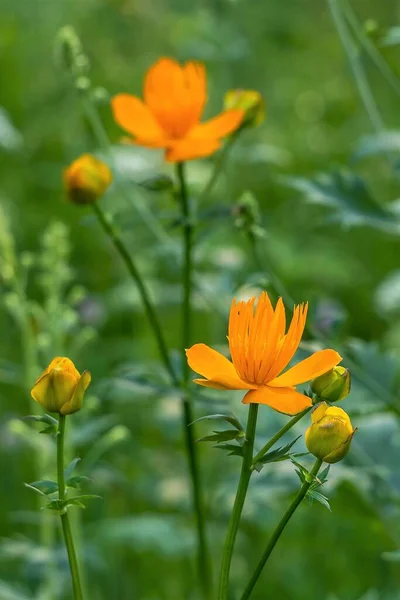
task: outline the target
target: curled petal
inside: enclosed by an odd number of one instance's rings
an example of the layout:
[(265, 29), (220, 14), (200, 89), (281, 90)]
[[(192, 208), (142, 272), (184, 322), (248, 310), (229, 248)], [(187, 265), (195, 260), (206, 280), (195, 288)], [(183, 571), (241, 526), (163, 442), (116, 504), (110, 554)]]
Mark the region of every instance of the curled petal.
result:
[(72, 398), (77, 383), (74, 375), (56, 368), (45, 374), (37, 380), (31, 392), (33, 399), (43, 406), (48, 412), (60, 412), (62, 406)]
[(204, 344), (196, 344), (186, 351), (189, 366), (196, 372), (202, 375), (206, 379), (196, 379), (195, 382), (206, 387), (212, 387), (216, 389), (247, 390), (256, 387), (244, 381), (239, 377), (233, 364), (223, 355)]
[(89, 371), (84, 371), (81, 376), (75, 389), (70, 401), (63, 405), (60, 411), (63, 415), (73, 414), (81, 409), (83, 402), (84, 395), (91, 381), (91, 375)]
[(268, 386), (260, 386), (258, 389), (249, 391), (245, 396), (242, 402), (245, 404), (253, 403), (264, 404), (269, 406), (279, 412), (289, 415), (295, 415), (312, 405), (311, 399), (299, 393), (292, 387), (271, 388)]
[(281, 375), (269, 382), (268, 385), (274, 387), (281, 387), (294, 386), (311, 380), (325, 373), (341, 362), (342, 358), (337, 352), (331, 349), (325, 349), (315, 353), (306, 359), (300, 362)]

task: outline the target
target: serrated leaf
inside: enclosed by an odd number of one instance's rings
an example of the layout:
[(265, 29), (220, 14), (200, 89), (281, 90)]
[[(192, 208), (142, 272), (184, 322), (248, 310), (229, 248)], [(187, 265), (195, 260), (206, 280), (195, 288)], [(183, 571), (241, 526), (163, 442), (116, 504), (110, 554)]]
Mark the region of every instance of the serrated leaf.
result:
[(43, 494), (47, 496), (48, 495), (52, 494), (58, 491), (58, 486), (57, 482), (50, 480), (38, 480), (40, 481), (35, 481), (29, 484), (25, 484), (30, 487), (35, 489)]
[(200, 438), (195, 442), (206, 442), (204, 441), (218, 442), (216, 443), (237, 439), (239, 434), (243, 439), (243, 434), (236, 429), (232, 430), (213, 431), (215, 433)]
[(330, 511), (331, 511), (330, 503), (329, 502), (328, 498), (319, 492), (316, 491), (312, 489), (309, 489), (306, 496), (311, 505), (314, 500), (320, 503), (324, 506)]
[(310, 179), (303, 177), (285, 177), (283, 181), (291, 188), (303, 194), (305, 199), (310, 203), (325, 206), (332, 209), (333, 214), (330, 218), (331, 222), (335, 220), (342, 222), (346, 227), (361, 225), (366, 225), (396, 234), (400, 234), (400, 225), (393, 211), (385, 206), (378, 203), (372, 195), (363, 179), (351, 171), (342, 169), (327, 173), (321, 173)]
[(81, 475), (77, 475), (79, 476), (74, 476), (69, 478), (66, 482), (67, 486), (72, 488), (79, 489), (81, 483), (84, 482), (90, 482), (91, 480), (89, 477)]
[(208, 420), (222, 420), (227, 422), (234, 426), (238, 431), (244, 431), (244, 428), (238, 419), (235, 415), (217, 414), (208, 415), (198, 418), (189, 425), (192, 425), (201, 421)]
[(64, 472), (64, 476), (66, 480), (70, 479), (73, 472), (78, 463), (82, 460), (81, 459), (80, 457), (75, 457), (65, 469)]
[(237, 445), (235, 444), (224, 443), (216, 445), (213, 447), (216, 448), (223, 450), (228, 451), (228, 456), (234, 456), (232, 455), (244, 457), (243, 456), (243, 446)]
[[(294, 444), (299, 440), (301, 436), (298, 436), (297, 438), (285, 446), (284, 447), (280, 447), (266, 454), (257, 461), (257, 465), (262, 465), (273, 462), (277, 462), (290, 459), (291, 455), (290, 456), (290, 451)], [(255, 465), (253, 466), (258, 470), (262, 470)]]

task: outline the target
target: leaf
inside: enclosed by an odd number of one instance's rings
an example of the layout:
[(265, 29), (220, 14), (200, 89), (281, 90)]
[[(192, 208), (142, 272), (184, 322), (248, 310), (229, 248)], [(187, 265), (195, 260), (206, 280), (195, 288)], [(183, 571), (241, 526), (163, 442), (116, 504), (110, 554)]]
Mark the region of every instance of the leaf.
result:
[(400, 550), (394, 550), (396, 551), (391, 551), (383, 552), (382, 554), (382, 558), (390, 562), (400, 562)]
[(328, 498), (319, 492), (316, 491), (310, 488), (307, 493), (306, 497), (308, 500), (310, 504), (312, 504), (314, 500), (320, 503), (324, 506), (330, 511), (331, 511), (330, 503), (329, 502)]
[(356, 147), (353, 157), (356, 160), (360, 160), (367, 157), (394, 152), (400, 152), (400, 131), (396, 130), (387, 131), (379, 133), (362, 137)]
[(27, 483), (24, 483), (24, 486), (34, 491), (44, 497), (47, 497), (46, 494), (39, 489)]
[(240, 436), (242, 440), (244, 440), (244, 436), (243, 432), (240, 432), (236, 429), (232, 430), (231, 428), (230, 430), (216, 431), (211, 435), (205, 436), (195, 441), (197, 442), (214, 441), (218, 443), (220, 442), (232, 440), (236, 439)]
[(76, 456), (66, 468), (64, 471), (64, 476), (66, 480), (70, 479), (73, 472), (76, 466), (81, 460), (81, 458)]
[(82, 482), (88, 482), (92, 481), (89, 477), (81, 475), (71, 477), (66, 481), (66, 485), (71, 488), (79, 489)]
[(381, 46), (392, 46), (400, 44), (400, 26), (394, 26), (389, 28), (380, 43)]
[(77, 506), (81, 508), (86, 508), (84, 502), (88, 500), (97, 499), (101, 499), (101, 496), (97, 495), (87, 494), (83, 494), (85, 495), (81, 495), (70, 498), (63, 501), (63, 505), (66, 509), (69, 506)]
[(303, 177), (286, 177), (282, 180), (286, 185), (303, 194), (306, 200), (310, 203), (325, 206), (332, 209), (333, 215), (329, 221), (338, 221), (347, 227), (365, 225), (399, 235), (400, 231), (400, 225), (394, 212), (377, 202), (368, 189), (364, 180), (353, 172), (341, 169), (328, 173), (322, 173), (311, 179)]
[(168, 176), (163, 174), (159, 174), (138, 182), (138, 185), (150, 191), (156, 192), (163, 191), (169, 191), (173, 189), (174, 185), (172, 179)]
[(22, 420), (26, 421), (30, 421), (44, 423), (48, 425), (38, 433), (47, 434), (56, 434), (58, 429), (58, 420), (53, 417), (47, 414), (42, 415), (29, 415), (22, 417)]
[(267, 453), (260, 458), (254, 466), (257, 471), (261, 471), (263, 465), (269, 463), (273, 462), (277, 462), (285, 460), (290, 459), (290, 450), (296, 442), (300, 439), (301, 435), (294, 440), (285, 446), (284, 447), (280, 447)]
[(33, 488), (44, 495), (49, 495), (54, 493), (58, 491), (58, 486), (57, 482), (50, 480), (38, 480), (40, 481), (35, 481), (29, 484), (24, 484), (32, 488)]
[(222, 420), (227, 422), (234, 426), (238, 431), (244, 431), (244, 428), (238, 419), (235, 415), (217, 414), (212, 414), (214, 415), (209, 415), (201, 417), (192, 422), (190, 425), (197, 423), (204, 420)]
[(226, 443), (222, 443), (214, 446), (215, 448), (223, 450), (228, 451), (228, 456), (243, 456), (243, 447), (239, 445)]

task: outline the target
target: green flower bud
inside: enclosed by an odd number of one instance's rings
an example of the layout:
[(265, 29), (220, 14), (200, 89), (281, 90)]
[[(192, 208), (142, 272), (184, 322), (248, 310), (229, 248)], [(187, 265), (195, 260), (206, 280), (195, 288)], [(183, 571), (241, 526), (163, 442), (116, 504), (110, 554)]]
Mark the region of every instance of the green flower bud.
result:
[(351, 376), (349, 370), (341, 366), (337, 366), (326, 373), (318, 377), (311, 382), (311, 390), (317, 397), (317, 401), (324, 400), (328, 402), (334, 402), (339, 401), (347, 397), (350, 391), (351, 383)]
[(253, 127), (259, 125), (265, 120), (265, 104), (261, 94), (257, 91), (253, 90), (233, 89), (225, 93), (224, 100), (224, 106), (225, 110), (239, 109), (244, 111), (244, 117), (240, 127), (248, 126)]
[(350, 419), (346, 412), (339, 407), (329, 406), (325, 401), (316, 406), (311, 415), (312, 424), (307, 430), (305, 434), (305, 440), (308, 450), (316, 457), (325, 462), (330, 464), (335, 463), (343, 459), (350, 449), (351, 441), (356, 429), (353, 429)]

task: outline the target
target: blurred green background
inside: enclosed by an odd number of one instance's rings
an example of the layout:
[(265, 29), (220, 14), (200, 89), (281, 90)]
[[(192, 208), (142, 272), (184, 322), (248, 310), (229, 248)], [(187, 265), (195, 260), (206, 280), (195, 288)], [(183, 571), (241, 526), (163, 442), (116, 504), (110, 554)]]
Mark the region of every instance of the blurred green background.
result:
[[(309, 300), (313, 327), (347, 358), (353, 371), (353, 392), (344, 405), (359, 430), (348, 458), (332, 468), (326, 490), (333, 512), (319, 505), (301, 507), (283, 536), (252, 597), (285, 600), (394, 600), (400, 598), (399, 554), (400, 542), (400, 295), (399, 112), (400, 2), (392, 0), (331, 1), (344, 31), (358, 81), (354, 79), (328, 4), (319, 0), (194, 0), (140, 0), (22, 1), (0, 0), (0, 275), (1, 281), (0, 336), (0, 600), (70, 599), (69, 574), (56, 519), (38, 510), (42, 502), (22, 483), (54, 476), (52, 441), (18, 418), (30, 412), (29, 390), (38, 372), (57, 354), (72, 356), (79, 370), (90, 369), (94, 378), (84, 409), (69, 422), (69, 455), (83, 458), (78, 470), (92, 479), (84, 491), (101, 495), (74, 519), (90, 599), (196, 600), (195, 541), (179, 397), (170, 390), (137, 294), (110, 242), (105, 239), (89, 209), (67, 204), (62, 188), (62, 169), (82, 152), (95, 152), (110, 162), (102, 132), (94, 131), (93, 110), (110, 138), (119, 181), (100, 202), (113, 216), (148, 282), (177, 364), (181, 307), (178, 208), (170, 192), (149, 192), (140, 183), (159, 172), (174, 176), (157, 151), (118, 145), (122, 132), (112, 121), (108, 98), (121, 91), (140, 95), (145, 71), (161, 55), (206, 62), (209, 88), (208, 117), (220, 111), (225, 90), (236, 87), (258, 89), (267, 101), (267, 119), (260, 127), (242, 132), (212, 193), (201, 201), (196, 249), (195, 339), (224, 349), (228, 311), (233, 295), (273, 289), (274, 277), (284, 284), (287, 303)], [(285, 462), (270, 465), (252, 479), (232, 568), (232, 600), (238, 598), (278, 518), (299, 484), (292, 464)], [(199, 446), (215, 581), (241, 462), (204, 444)], [(56, 40), (60, 27), (73, 25), (89, 58), (91, 89), (78, 91), (62, 66)], [(246, 233), (238, 225), (234, 206), (250, 193), (259, 202), (264, 236), (257, 239), (257, 261)], [(196, 416), (233, 410), (243, 421), (247, 416), (239, 395), (196, 391)], [(188, 182), (196, 199), (213, 172), (216, 156), (188, 164)], [(257, 444), (259, 448), (287, 419), (261, 406)], [(302, 353), (320, 343), (308, 337)], [(307, 424), (300, 421), (294, 433), (302, 434)], [(204, 436), (211, 428), (204, 423), (197, 429)]]

